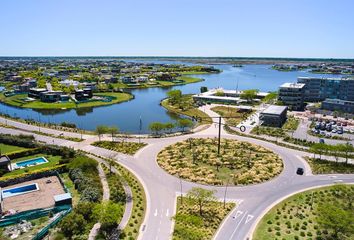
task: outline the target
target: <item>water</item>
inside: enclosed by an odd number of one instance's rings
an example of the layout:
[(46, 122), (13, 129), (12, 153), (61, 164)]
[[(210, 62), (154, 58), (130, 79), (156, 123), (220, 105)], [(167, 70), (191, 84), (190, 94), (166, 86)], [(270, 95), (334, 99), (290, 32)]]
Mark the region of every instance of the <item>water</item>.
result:
[[(94, 108), (77, 109), (67, 110), (37, 110), (17, 108), (0, 104), (0, 112), (9, 114), (14, 117), (20, 117), (26, 119), (34, 119), (38, 121), (49, 123), (60, 123), (64, 121), (74, 123), (80, 128), (90, 130), (94, 130), (97, 125), (116, 125), (122, 132), (133, 133), (145, 133), (149, 132), (148, 127), (149, 123), (156, 121), (163, 122), (175, 121), (179, 116), (169, 113), (160, 105), (160, 101), (166, 97), (166, 92), (172, 89), (179, 89), (184, 93), (199, 93), (201, 85), (209, 88), (222, 87), (225, 89), (234, 89), (238, 88), (240, 90), (253, 88), (262, 91), (276, 91), (281, 84), (287, 82), (296, 82), (297, 78), (301, 76), (334, 77), (340, 77), (337, 75), (329, 75), (313, 74), (306, 71), (282, 72), (270, 69), (271, 65), (246, 65), (241, 68), (235, 68), (230, 65), (214, 65), (214, 67), (224, 70), (219, 74), (210, 74), (197, 76), (205, 79), (205, 81), (192, 84), (177, 86), (170, 88), (158, 88), (138, 89), (130, 91), (136, 96), (133, 100), (119, 104)], [(140, 117), (142, 121), (142, 130), (140, 131), (139, 127)], [(159, 61), (159, 63), (172, 63), (170, 62), (163, 62)], [(171, 62), (175, 64), (180, 62)]]
[(31, 165), (47, 163), (48, 161), (43, 157), (38, 157), (38, 158), (26, 160), (25, 161), (17, 162), (15, 163), (16, 167), (27, 167)]
[(3, 190), (2, 193), (3, 198), (11, 197), (14, 196), (38, 190), (38, 187), (36, 183), (33, 183), (33, 184), (22, 186), (14, 188)]

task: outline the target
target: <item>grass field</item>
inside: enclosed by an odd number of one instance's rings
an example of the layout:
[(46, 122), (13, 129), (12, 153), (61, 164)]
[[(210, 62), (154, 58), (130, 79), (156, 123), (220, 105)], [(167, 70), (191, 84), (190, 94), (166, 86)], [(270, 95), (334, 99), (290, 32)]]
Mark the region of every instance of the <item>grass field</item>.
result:
[(29, 172), (45, 168), (48, 168), (53, 167), (58, 164), (60, 159), (61, 159), (61, 156), (56, 156), (41, 154), (36, 154), (34, 155), (28, 156), (20, 158), (14, 159), (11, 162), (13, 163), (25, 160), (27, 160), (39, 157), (45, 157), (48, 161), (49, 162), (38, 165), (24, 168), (23, 168), (12, 171), (4, 174), (3, 176), (5, 177), (10, 176), (14, 176), (19, 175), (26, 172)]
[(9, 154), (14, 152), (23, 151), (21, 150), (26, 150), (26, 148), (10, 145), (8, 145), (0, 143), (0, 153), (3, 154)]
[(158, 154), (157, 161), (160, 166), (170, 174), (186, 179), (190, 181), (204, 184), (219, 185), (224, 185), (227, 183), (233, 185), (245, 185), (263, 182), (269, 180), (279, 174), (283, 167), (282, 160), (274, 153), (262, 147), (252, 144), (235, 140), (227, 139), (221, 139), (221, 150), (219, 156), (217, 152), (217, 138), (200, 138), (198, 139), (189, 139), (185, 141), (179, 142), (169, 146), (164, 149)]
[[(354, 186), (337, 185), (337, 186), (324, 187), (300, 193), (290, 197), (273, 207), (260, 221), (253, 236), (254, 240), (276, 239), (293, 240), (307, 239), (319, 240), (350, 239), (354, 239), (354, 235), (352, 235), (347, 238), (334, 238), (332, 230), (322, 225), (320, 220), (322, 219), (319, 207), (328, 205), (337, 207), (339, 212), (343, 211), (353, 215), (354, 210), (352, 204), (353, 200), (352, 197), (354, 193)], [(351, 217), (354, 221), (354, 216)]]
[(354, 172), (354, 165), (340, 162), (337, 163), (332, 161), (321, 160), (317, 158), (316, 159), (308, 157), (304, 157), (309, 164), (314, 174), (353, 174)]
[(181, 101), (183, 106), (183, 110), (178, 106), (173, 105), (169, 104), (169, 103), (168, 99), (162, 100), (161, 105), (169, 111), (175, 113), (188, 116), (191, 117), (196, 116), (202, 118), (202, 122), (198, 122), (198, 125), (204, 124), (208, 124), (212, 123), (212, 119), (205, 113), (194, 107), (193, 102), (192, 95), (183, 95)]
[(124, 153), (126, 154), (133, 155), (140, 149), (146, 145), (145, 143), (129, 142), (121, 142), (103, 141), (98, 141), (100, 142), (95, 142), (91, 144), (94, 146), (95, 146), (111, 150), (118, 152)]
[(12, 96), (6, 97), (0, 92), (0, 101), (13, 106), (21, 107), (25, 108), (42, 109), (68, 109), (75, 108), (94, 107), (114, 104), (130, 100), (132, 97), (132, 95), (125, 93), (107, 92), (102, 93), (95, 93), (94, 96), (105, 96), (113, 98), (111, 101), (91, 100), (93, 101), (84, 102), (76, 104), (71, 100), (67, 102), (62, 102), (50, 103), (42, 102), (38, 100), (32, 102), (28, 102), (24, 101), (28, 94), (19, 94)]
[(185, 196), (183, 199), (183, 204), (181, 204), (181, 197), (177, 197), (177, 207), (176, 214), (174, 217), (175, 222), (175, 226), (172, 239), (177, 240), (197, 240), (212, 239), (212, 238), (222, 221), (235, 205), (235, 203), (226, 203), (225, 209), (222, 202), (209, 202), (203, 206), (203, 214), (199, 216), (199, 209), (197, 204), (194, 200), (188, 199)]

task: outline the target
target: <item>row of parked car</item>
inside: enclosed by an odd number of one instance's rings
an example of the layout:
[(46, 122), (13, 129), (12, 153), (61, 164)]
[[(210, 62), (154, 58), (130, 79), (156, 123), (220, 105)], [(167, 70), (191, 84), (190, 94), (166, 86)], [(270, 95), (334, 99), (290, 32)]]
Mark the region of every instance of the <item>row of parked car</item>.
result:
[[(316, 122), (315, 123), (315, 127), (313, 130), (314, 133), (317, 134), (325, 135), (329, 137), (331, 137), (331, 136), (330, 132), (339, 134), (343, 134), (344, 130), (343, 129), (343, 124), (339, 123), (338, 123), (335, 121), (321, 121), (323, 122), (318, 121)], [(327, 131), (328, 133), (324, 132)]]

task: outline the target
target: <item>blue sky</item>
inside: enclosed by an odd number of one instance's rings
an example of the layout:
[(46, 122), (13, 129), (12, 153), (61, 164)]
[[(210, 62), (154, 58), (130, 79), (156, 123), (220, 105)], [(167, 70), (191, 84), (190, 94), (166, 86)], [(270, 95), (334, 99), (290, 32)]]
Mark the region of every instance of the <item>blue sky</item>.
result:
[(0, 0), (0, 56), (168, 56), (225, 56), (248, 57), (309, 57), (332, 58), (354, 58), (354, 0), (205, 0), (63, 0)]

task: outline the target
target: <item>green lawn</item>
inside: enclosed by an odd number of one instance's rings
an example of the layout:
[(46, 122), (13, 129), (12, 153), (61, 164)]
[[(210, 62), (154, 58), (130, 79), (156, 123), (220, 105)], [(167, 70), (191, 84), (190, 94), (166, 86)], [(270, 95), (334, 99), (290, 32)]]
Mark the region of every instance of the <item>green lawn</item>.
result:
[(323, 240), (328, 239), (354, 239), (354, 235), (351, 235), (347, 238), (333, 238), (332, 233), (334, 232), (329, 228), (324, 226), (321, 223), (324, 218), (322, 215), (323, 211), (318, 209), (323, 209), (323, 206), (332, 206), (337, 208), (338, 212), (350, 214), (354, 222), (354, 211), (353, 204), (354, 186), (350, 185), (337, 185), (335, 186), (325, 187), (303, 192), (290, 197), (273, 207), (260, 221), (253, 236), (253, 240), (278, 239), (290, 240), (303, 239), (319, 239)]
[(23, 151), (21, 150), (26, 150), (26, 148), (10, 145), (0, 143), (0, 153), (3, 154), (9, 154), (14, 152)]
[[(224, 106), (216, 106), (218, 107), (213, 107), (211, 110), (219, 114), (220, 116), (225, 117), (226, 117), (225, 120), (227, 124), (233, 126), (237, 126), (240, 122), (244, 120), (254, 112), (255, 111), (253, 111), (246, 113), (238, 112), (236, 108)], [(226, 118), (228, 117), (233, 117), (231, 118)]]
[(175, 113), (185, 115), (191, 117), (196, 116), (202, 118), (202, 121), (197, 123), (200, 124), (208, 124), (212, 123), (212, 119), (207, 114), (200, 110), (195, 107), (193, 103), (192, 95), (183, 95), (182, 98), (181, 103), (178, 105), (171, 105), (168, 100), (169, 99), (162, 100), (161, 105), (169, 111)]
[(98, 141), (100, 142), (95, 142), (91, 144), (94, 146), (95, 146), (111, 150), (118, 152), (124, 153), (126, 154), (133, 155), (140, 149), (146, 145), (145, 143), (129, 142), (121, 142), (103, 141)]
[(305, 159), (309, 164), (314, 174), (353, 174), (354, 172), (354, 165), (350, 164), (342, 163), (338, 163), (331, 161), (321, 160), (317, 158), (315, 160), (314, 158), (306, 157)]
[(287, 120), (283, 126), (282, 127), (283, 130), (290, 131), (295, 131), (297, 128), (300, 122), (300, 120), (299, 119), (292, 116), (289, 116)]
[(27, 102), (23, 100), (27, 97), (27, 94), (19, 94), (9, 97), (5, 97), (1, 92), (0, 97), (0, 101), (13, 106), (21, 107), (25, 108), (44, 109), (69, 109), (73, 108), (94, 107), (114, 104), (130, 100), (132, 97), (132, 95), (127, 93), (107, 92), (102, 93), (95, 93), (94, 96), (105, 96), (113, 98), (111, 101), (91, 100), (87, 102), (84, 102), (76, 104), (71, 100), (67, 102), (62, 102), (50, 103), (42, 102), (38, 100), (31, 102)]
[(66, 173), (62, 173), (60, 176), (64, 184), (71, 194), (72, 198), (73, 206), (76, 206), (80, 199), (80, 195), (77, 189), (75, 189), (74, 183), (72, 181), (69, 177), (69, 175), (66, 171)]
[(212, 238), (222, 221), (235, 205), (235, 203), (226, 203), (225, 209), (222, 202), (210, 202), (206, 203), (203, 207), (203, 214), (199, 216), (199, 209), (197, 204), (194, 200), (188, 199), (185, 196), (183, 199), (183, 204), (181, 204), (181, 197), (177, 197), (177, 204), (176, 215), (174, 216), (175, 224), (173, 235), (172, 239), (177, 240), (197, 240), (212, 239)]
[(188, 140), (176, 143), (167, 147), (160, 152), (157, 157), (158, 165), (171, 174), (193, 182), (212, 185), (224, 185), (228, 183), (230, 185), (243, 185), (259, 183), (269, 180), (279, 174), (283, 167), (282, 161), (278, 155), (260, 146), (235, 140), (227, 139), (221, 139), (221, 150), (219, 156), (217, 152), (217, 138), (194, 138)]
[(61, 158), (61, 156), (56, 156), (41, 154), (35, 154), (37, 155), (33, 155), (15, 159), (14, 158), (11, 162), (13, 163), (25, 160), (27, 160), (39, 157), (44, 157), (49, 161), (46, 163), (42, 164), (25, 168), (15, 170), (4, 174), (3, 176), (5, 177), (10, 176), (14, 176), (22, 174), (26, 172), (29, 172), (41, 169), (53, 167), (57, 165), (58, 165), (59, 161)]

